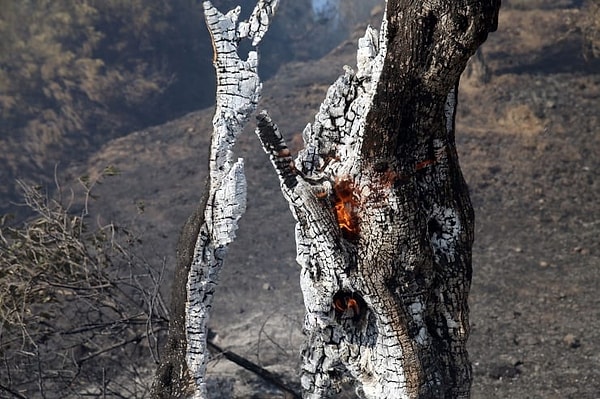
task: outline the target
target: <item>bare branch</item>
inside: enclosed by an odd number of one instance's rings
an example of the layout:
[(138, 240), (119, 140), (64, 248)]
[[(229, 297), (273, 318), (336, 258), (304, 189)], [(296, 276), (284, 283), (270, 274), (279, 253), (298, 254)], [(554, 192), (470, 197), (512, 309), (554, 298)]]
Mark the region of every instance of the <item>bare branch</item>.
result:
[[(103, 367), (110, 370), (107, 376), (113, 381), (128, 376), (131, 384), (138, 385), (143, 380), (114, 365), (114, 350), (133, 350), (135, 344), (147, 340), (151, 349), (153, 340), (160, 339), (169, 314), (164, 313), (162, 303), (152, 268), (133, 255), (132, 248), (122, 243), (129, 240), (127, 231), (113, 225), (102, 226), (95, 230), (88, 224), (88, 216), (70, 214), (69, 205), (46, 197), (40, 189), (21, 183), (26, 202), (37, 215), (21, 226), (0, 225), (0, 347), (4, 360), (4, 372), (0, 373), (0, 383), (10, 390), (31, 396), (50, 397), (68, 390), (76, 395), (85, 390), (94, 390), (101, 384), (99, 370)], [(32, 373), (12, 373), (13, 369), (35, 371)], [(94, 362), (80, 362), (92, 358)]]

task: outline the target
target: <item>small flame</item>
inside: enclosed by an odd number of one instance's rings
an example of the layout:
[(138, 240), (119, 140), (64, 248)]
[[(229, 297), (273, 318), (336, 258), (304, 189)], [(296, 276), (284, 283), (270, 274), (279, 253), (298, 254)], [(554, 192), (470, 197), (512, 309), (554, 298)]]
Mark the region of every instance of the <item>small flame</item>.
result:
[(334, 188), (335, 196), (335, 204), (334, 208), (339, 226), (346, 238), (353, 239), (358, 235), (359, 231), (355, 209), (357, 205), (357, 202), (353, 192), (354, 188), (352, 181), (346, 179), (342, 180), (336, 181)]
[(352, 212), (350, 204), (341, 201), (336, 203), (335, 207), (339, 226), (341, 228), (352, 232), (356, 228), (353, 224), (351, 211)]

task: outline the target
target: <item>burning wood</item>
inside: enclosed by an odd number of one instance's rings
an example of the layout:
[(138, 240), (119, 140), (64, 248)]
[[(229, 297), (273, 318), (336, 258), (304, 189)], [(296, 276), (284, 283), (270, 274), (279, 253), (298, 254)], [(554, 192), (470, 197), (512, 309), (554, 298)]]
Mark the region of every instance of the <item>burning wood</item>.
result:
[(348, 179), (336, 179), (334, 187), (335, 203), (334, 207), (337, 220), (339, 226), (342, 231), (342, 235), (347, 239), (352, 241), (358, 239), (359, 230), (357, 213), (358, 201), (354, 192), (354, 184), (352, 180)]

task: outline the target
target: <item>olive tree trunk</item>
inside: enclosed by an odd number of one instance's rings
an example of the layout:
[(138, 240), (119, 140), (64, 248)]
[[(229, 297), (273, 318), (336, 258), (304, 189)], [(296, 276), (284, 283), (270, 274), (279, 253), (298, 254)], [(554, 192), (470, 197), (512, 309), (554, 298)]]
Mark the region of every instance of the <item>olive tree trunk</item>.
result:
[(469, 398), (472, 371), (466, 348), (469, 331), (467, 296), (470, 288), (473, 233), (473, 212), (466, 184), (459, 167), (454, 132), (459, 78), (468, 60), (496, 27), (500, 0), (435, 0), (423, 1), (389, 0), (380, 32), (370, 27), (359, 41), (356, 70), (346, 67), (344, 73), (330, 88), (313, 123), (303, 131), (304, 147), (294, 160), (275, 124), (264, 110), (259, 116), (257, 133), (280, 178), (282, 191), (296, 220), (297, 261), (301, 266), (301, 283), (306, 309), (304, 328), (307, 339), (302, 352), (302, 385), (306, 399), (333, 397), (341, 382), (354, 380), (358, 395), (367, 398)]

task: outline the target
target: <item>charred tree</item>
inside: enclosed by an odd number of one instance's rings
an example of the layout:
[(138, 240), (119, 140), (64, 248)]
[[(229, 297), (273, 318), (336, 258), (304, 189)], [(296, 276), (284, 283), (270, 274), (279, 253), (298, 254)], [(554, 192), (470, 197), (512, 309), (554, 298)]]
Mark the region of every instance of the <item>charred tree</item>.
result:
[(249, 20), (238, 22), (240, 11), (239, 7), (225, 14), (221, 13), (207, 1), (203, 3), (206, 19), (214, 49), (214, 62), (217, 78), (217, 94), (209, 161), (209, 177), (204, 197), (196, 210), (185, 224), (177, 247), (177, 268), (172, 290), (171, 317), (169, 328), (169, 336), (165, 352), (157, 371), (151, 393), (151, 398), (187, 398), (202, 399), (207, 397), (205, 373), (209, 354), (207, 346), (208, 320), (218, 278), (228, 246), (234, 239), (237, 222), (245, 210), (246, 186), (242, 159), (233, 160), (233, 147), (245, 124), (256, 108), (262, 86), (257, 72), (258, 58), (256, 51), (250, 51), (246, 60), (240, 59), (237, 51), (239, 42), (243, 39), (250, 39), (254, 47), (258, 45), (268, 28), (278, 0), (259, 0)]
[(265, 111), (259, 115), (257, 133), (280, 178), (282, 191), (296, 220), (297, 260), (301, 266), (301, 284), (306, 308), (302, 382), (305, 398), (333, 397), (341, 381), (353, 380), (361, 398), (469, 398), (472, 371), (466, 348), (469, 329), (467, 300), (470, 284), (474, 217), (467, 187), (459, 167), (454, 131), (459, 78), (469, 59), (496, 27), (500, 0), (419, 1), (389, 0), (380, 32), (370, 27), (359, 41), (356, 70), (346, 67), (344, 73), (330, 88), (313, 123), (303, 131), (304, 147), (294, 159), (277, 127)]

